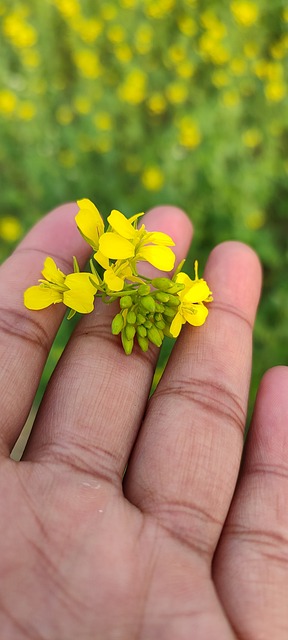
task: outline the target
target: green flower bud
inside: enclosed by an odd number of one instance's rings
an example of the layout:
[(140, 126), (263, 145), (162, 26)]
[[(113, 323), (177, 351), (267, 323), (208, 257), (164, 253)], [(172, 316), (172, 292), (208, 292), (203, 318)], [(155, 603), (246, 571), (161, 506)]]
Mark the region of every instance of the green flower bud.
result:
[(143, 325), (139, 325), (137, 328), (137, 336), (144, 337), (148, 336), (147, 335), (147, 330)]
[(155, 303), (155, 310), (159, 313), (163, 313), (165, 309), (165, 307), (162, 303), (156, 302)]
[(180, 303), (180, 300), (178, 296), (176, 295), (169, 295), (169, 300), (167, 302), (167, 306), (172, 307), (178, 307)]
[(147, 335), (150, 341), (158, 347), (160, 347), (162, 343), (163, 339), (161, 336), (160, 332), (158, 330), (155, 326), (156, 325), (151, 325), (153, 326), (149, 329), (148, 330)]
[(137, 313), (136, 318), (137, 324), (140, 325), (144, 324), (145, 320), (146, 322), (146, 317), (140, 313)]
[(118, 335), (122, 330), (124, 325), (124, 321), (123, 317), (121, 313), (119, 313), (113, 318), (111, 326), (112, 334), (114, 335)]
[(155, 313), (154, 319), (156, 320), (154, 321), (162, 321), (163, 319), (162, 313), (157, 312), (159, 313)]
[(121, 335), (122, 343), (123, 347), (126, 354), (126, 355), (130, 355), (131, 354), (133, 349), (134, 341), (133, 339), (128, 339), (126, 335), (124, 330), (123, 329)]
[(166, 307), (164, 312), (163, 315), (169, 318), (174, 318), (177, 312), (177, 310), (176, 308)]
[(172, 287), (170, 288), (169, 293), (172, 294), (177, 293), (185, 288), (185, 287), (184, 283), (174, 283)]
[(150, 292), (150, 286), (145, 284), (141, 284), (138, 289), (138, 293), (141, 297), (143, 296), (147, 296)]
[(164, 292), (170, 289), (171, 285), (173, 286), (173, 284), (171, 280), (167, 278), (163, 277), (159, 277), (152, 280), (152, 286), (161, 291), (165, 291)]
[(164, 320), (160, 320), (155, 322), (155, 325), (158, 329), (163, 330), (165, 327), (166, 326)]
[(144, 327), (147, 327), (145, 328), (150, 329), (153, 325), (154, 324), (150, 321), (148, 320), (144, 323)]
[(143, 308), (147, 311), (149, 311), (153, 313), (155, 312), (155, 304), (156, 304), (152, 296), (150, 295), (146, 295), (142, 297), (140, 303)]
[(155, 296), (157, 301), (167, 303), (169, 299), (169, 294), (165, 293), (166, 292), (158, 291)]
[(125, 326), (125, 334), (128, 340), (133, 340), (134, 336), (135, 336), (136, 330), (134, 326), (131, 325), (133, 324), (129, 324)]
[(138, 336), (137, 339), (140, 347), (143, 352), (145, 352), (148, 350), (149, 346), (149, 341), (147, 337), (144, 337)]
[(126, 319), (127, 323), (133, 325), (136, 323), (136, 313), (134, 311), (130, 310), (129, 310), (127, 314)]
[(128, 308), (132, 306), (133, 302), (131, 297), (127, 295), (126, 295), (120, 298), (120, 307), (123, 309)]

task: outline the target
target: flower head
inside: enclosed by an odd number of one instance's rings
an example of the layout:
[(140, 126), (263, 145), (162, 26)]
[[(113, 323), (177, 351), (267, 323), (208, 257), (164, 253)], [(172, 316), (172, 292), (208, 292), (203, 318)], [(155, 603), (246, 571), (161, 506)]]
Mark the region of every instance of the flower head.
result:
[(183, 272), (178, 273), (175, 279), (175, 282), (184, 284), (185, 288), (178, 293), (180, 299), (180, 303), (177, 309), (177, 313), (173, 319), (170, 328), (170, 332), (173, 337), (177, 337), (181, 330), (183, 324), (188, 323), (195, 326), (201, 326), (206, 320), (208, 313), (208, 309), (203, 303), (207, 303), (212, 301), (212, 294), (205, 280), (198, 278), (198, 264), (196, 260), (195, 265), (195, 280), (191, 280), (189, 276)]
[(112, 230), (107, 232), (100, 237), (99, 242), (100, 253), (109, 259), (119, 260), (128, 260), (132, 266), (134, 271), (136, 271), (136, 262), (141, 261), (147, 261), (155, 267), (164, 271), (170, 271), (174, 268), (175, 256), (170, 247), (175, 244), (169, 235), (161, 232), (148, 232), (143, 223), (139, 230), (134, 225), (138, 218), (145, 214), (141, 213), (137, 214), (128, 220), (120, 211), (113, 210), (108, 218), (108, 221)]
[(54, 261), (51, 257), (47, 257), (44, 263), (44, 267), (42, 272), (43, 278), (39, 280), (40, 284), (27, 289), (24, 294), (24, 304), (29, 309), (36, 310), (43, 309), (53, 304), (62, 302), (68, 307), (81, 313), (89, 313), (93, 310), (94, 304), (94, 299), (97, 289), (91, 282), (89, 273), (73, 273), (66, 276), (56, 265)]

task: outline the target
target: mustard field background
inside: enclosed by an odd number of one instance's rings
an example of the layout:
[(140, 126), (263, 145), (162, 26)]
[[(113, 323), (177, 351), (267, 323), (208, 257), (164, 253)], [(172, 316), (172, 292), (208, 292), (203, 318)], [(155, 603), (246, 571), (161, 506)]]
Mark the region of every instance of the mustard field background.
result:
[[(115, 207), (129, 215), (161, 203), (170, 203), (183, 207), (194, 222), (196, 233), (188, 267), (197, 256), (202, 270), (209, 252), (215, 244), (227, 239), (242, 240), (255, 248), (262, 261), (264, 273), (263, 296), (256, 325), (252, 398), (263, 371), (273, 364), (288, 364), (288, 262), (287, 257), (288, 213), (288, 99), (287, 95), (288, 5), (284, 0), (157, 0), (117, 0), (109, 2), (98, 0), (0, 0), (0, 174), (1, 178), (0, 241), (0, 259), (4, 259), (26, 230), (48, 210), (65, 201), (87, 197), (93, 200), (105, 217)], [(68, 325), (64, 323), (46, 370), (42, 390), (67, 338)]]

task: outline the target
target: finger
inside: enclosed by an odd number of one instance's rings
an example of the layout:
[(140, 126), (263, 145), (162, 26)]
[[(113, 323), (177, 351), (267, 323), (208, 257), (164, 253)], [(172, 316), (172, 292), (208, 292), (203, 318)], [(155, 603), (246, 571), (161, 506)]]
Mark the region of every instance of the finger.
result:
[[(91, 315), (82, 319), (72, 337), (56, 369), (42, 403), (25, 457), (29, 459), (61, 461), (80, 469), (85, 469), (114, 482), (121, 480), (130, 450), (141, 421), (150, 388), (159, 349), (150, 348), (146, 354), (135, 348), (130, 356), (124, 354), (119, 338), (111, 335), (111, 321), (118, 309), (113, 305), (105, 305), (100, 301)], [(148, 230), (158, 230), (174, 236), (176, 258), (177, 262), (184, 257), (189, 247), (191, 236), (191, 223), (183, 212), (173, 207), (160, 207), (150, 212), (145, 218), (145, 224)]]
[(235, 485), (241, 454), (251, 367), (251, 346), (252, 326), (259, 297), (261, 274), (258, 260), (253, 251), (246, 246), (235, 242), (227, 242), (217, 247), (210, 256), (205, 273), (205, 277), (213, 293), (214, 298), (206, 324), (200, 328), (185, 326), (173, 352), (160, 383), (152, 397), (126, 476), (125, 490), (127, 497), (144, 511), (155, 515), (165, 527), (197, 551), (210, 559), (218, 539), (230, 502)]
[(23, 302), (23, 293), (26, 288), (36, 283), (41, 274), (44, 260), (48, 254), (54, 258), (58, 266), (67, 273), (73, 271), (72, 254), (76, 254), (83, 266), (89, 254), (89, 249), (77, 230), (74, 218), (78, 209), (76, 204), (71, 203), (56, 209), (38, 223), (24, 239), (8, 260), (0, 268), (0, 295), (1, 303), (0, 326), (0, 359), (1, 363), (0, 378), (0, 406), (1, 416), (0, 447), (7, 455), (19, 435), (30, 409), (48, 353), (65, 311), (64, 305), (60, 304), (36, 313), (25, 309)]
[(288, 445), (288, 368), (278, 367), (267, 372), (262, 381), (258, 394), (239, 482), (216, 554), (214, 570), (216, 585), (225, 608), (239, 638), (277, 638), (277, 640), (286, 640), (288, 636), (288, 609), (287, 604), (288, 582), (288, 465), (287, 457)]

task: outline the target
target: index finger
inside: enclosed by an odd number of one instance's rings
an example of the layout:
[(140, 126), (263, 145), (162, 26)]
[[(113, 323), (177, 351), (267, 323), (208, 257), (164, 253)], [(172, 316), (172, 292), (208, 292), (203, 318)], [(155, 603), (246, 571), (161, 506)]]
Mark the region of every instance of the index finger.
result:
[(42, 270), (44, 260), (48, 254), (53, 258), (60, 269), (67, 273), (73, 271), (72, 262), (72, 254), (77, 255), (80, 265), (84, 265), (91, 250), (79, 234), (74, 219), (78, 209), (76, 203), (70, 203), (57, 208), (41, 220), (28, 234), (13, 253), (0, 268), (0, 298), (1, 302), (0, 325), (0, 359), (1, 363), (0, 378), (0, 409), (1, 415), (0, 448), (5, 454), (10, 450), (18, 436), (29, 413), (49, 351), (65, 312), (64, 305), (57, 305), (34, 314), (25, 308), (23, 302), (23, 291), (31, 285), (36, 284)]

